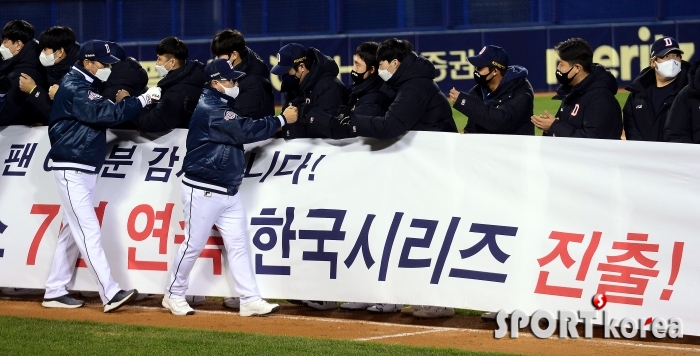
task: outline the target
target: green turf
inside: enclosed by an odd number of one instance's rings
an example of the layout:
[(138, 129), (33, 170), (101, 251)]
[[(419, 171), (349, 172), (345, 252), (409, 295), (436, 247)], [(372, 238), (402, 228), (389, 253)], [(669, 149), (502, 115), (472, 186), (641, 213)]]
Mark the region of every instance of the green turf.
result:
[[(0, 355), (130, 355), (253, 355), (403, 355), (508, 355), (493, 353), (461, 351), (455, 349), (400, 346), (380, 344), (379, 343), (262, 335), (176, 328), (151, 327), (88, 322), (49, 320), (12, 317), (0, 317)], [(181, 318), (175, 321), (182, 325), (185, 318)]]

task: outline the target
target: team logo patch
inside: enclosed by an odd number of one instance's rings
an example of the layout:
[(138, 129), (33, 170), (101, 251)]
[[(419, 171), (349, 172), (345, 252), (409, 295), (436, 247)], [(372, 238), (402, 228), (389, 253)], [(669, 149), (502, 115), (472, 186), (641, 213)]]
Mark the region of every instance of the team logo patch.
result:
[(231, 120), (236, 119), (237, 115), (232, 111), (226, 111), (224, 115), (224, 120), (228, 121)]
[(638, 104), (635, 108), (637, 109), (641, 109), (643, 106), (640, 104), (639, 106)]
[(309, 104), (311, 100), (309, 99), (311, 98), (306, 98), (306, 103)]
[(461, 101), (461, 105), (464, 106), (466, 102), (466, 99), (464, 99)]
[(672, 42), (670, 38), (664, 38), (665, 45), (667, 46), (671, 46), (672, 44)]
[(280, 60), (280, 55), (281, 54), (277, 53), (277, 61), (279, 64)]
[(579, 110), (579, 104), (575, 104), (574, 108), (571, 113), (571, 116), (576, 116)]
[(91, 100), (96, 100), (104, 98), (100, 95), (94, 92), (90, 91), (88, 91), (88, 98)]
[(479, 55), (483, 54), (483, 53), (486, 49), (486, 47), (483, 47), (479, 53)]

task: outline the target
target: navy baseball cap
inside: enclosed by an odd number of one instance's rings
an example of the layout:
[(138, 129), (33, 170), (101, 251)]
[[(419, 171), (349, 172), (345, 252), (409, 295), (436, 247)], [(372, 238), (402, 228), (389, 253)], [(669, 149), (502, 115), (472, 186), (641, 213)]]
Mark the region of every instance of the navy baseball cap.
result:
[(79, 60), (86, 59), (94, 61), (98, 61), (105, 64), (113, 64), (119, 62), (119, 59), (111, 54), (111, 50), (109, 46), (108, 42), (103, 41), (99, 40), (90, 40), (80, 45), (79, 56)]
[(679, 44), (674, 38), (670, 37), (663, 37), (658, 39), (653, 43), (651, 47), (650, 58), (657, 57), (664, 57), (668, 53), (672, 51), (677, 51), (683, 54), (684, 52), (680, 50)]
[(278, 63), (272, 68), (271, 73), (277, 75), (281, 75), (285, 74), (295, 65), (305, 60), (306, 59), (307, 51), (305, 47), (299, 44), (295, 43), (291, 43), (282, 47), (279, 51), (277, 55)]
[(245, 75), (246, 73), (234, 70), (232, 63), (225, 59), (221, 58), (220, 59), (216, 59), (207, 64), (205, 68), (205, 74), (209, 76), (210, 80), (219, 80), (223, 79), (228, 80), (236, 80)]
[(488, 67), (495, 67), (504, 70), (509, 66), (509, 58), (507, 54), (503, 48), (498, 46), (488, 45), (483, 47), (477, 56), (468, 57), (468, 61), (477, 68)]
[(122, 46), (115, 42), (111, 42), (107, 41), (108, 45), (110, 46), (111, 54), (116, 57), (121, 61), (126, 59), (126, 54), (124, 49)]

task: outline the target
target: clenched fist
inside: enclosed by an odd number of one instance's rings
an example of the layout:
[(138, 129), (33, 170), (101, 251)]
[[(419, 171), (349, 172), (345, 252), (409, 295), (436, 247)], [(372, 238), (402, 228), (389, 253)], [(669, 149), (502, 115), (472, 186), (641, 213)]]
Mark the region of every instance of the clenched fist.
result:
[(288, 124), (291, 124), (297, 121), (298, 115), (298, 110), (296, 107), (292, 106), (287, 106), (289, 107), (285, 108), (284, 112), (282, 113), (286, 120)]
[(25, 93), (30, 94), (32, 90), (36, 87), (36, 84), (34, 80), (28, 75), (24, 73), (20, 73), (19, 83), (19, 87), (21, 91)]
[(130, 96), (130, 93), (127, 91), (123, 89), (121, 89), (117, 91), (117, 93), (115, 99), (117, 103), (122, 101), (125, 98)]
[(56, 93), (59, 88), (59, 85), (57, 84), (53, 84), (49, 89), (48, 94), (51, 100), (54, 100), (54, 97)]

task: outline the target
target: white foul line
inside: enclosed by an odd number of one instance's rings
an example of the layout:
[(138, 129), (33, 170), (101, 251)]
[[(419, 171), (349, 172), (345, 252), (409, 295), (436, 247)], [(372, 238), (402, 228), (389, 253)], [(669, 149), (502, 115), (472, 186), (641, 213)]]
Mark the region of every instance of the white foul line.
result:
[(401, 337), (417, 335), (431, 333), (444, 331), (445, 330), (436, 329), (432, 329), (434, 330), (419, 331), (421, 332), (404, 333), (387, 335), (371, 337), (363, 338), (353, 339), (353, 341), (366, 341), (383, 339), (390, 338)]

